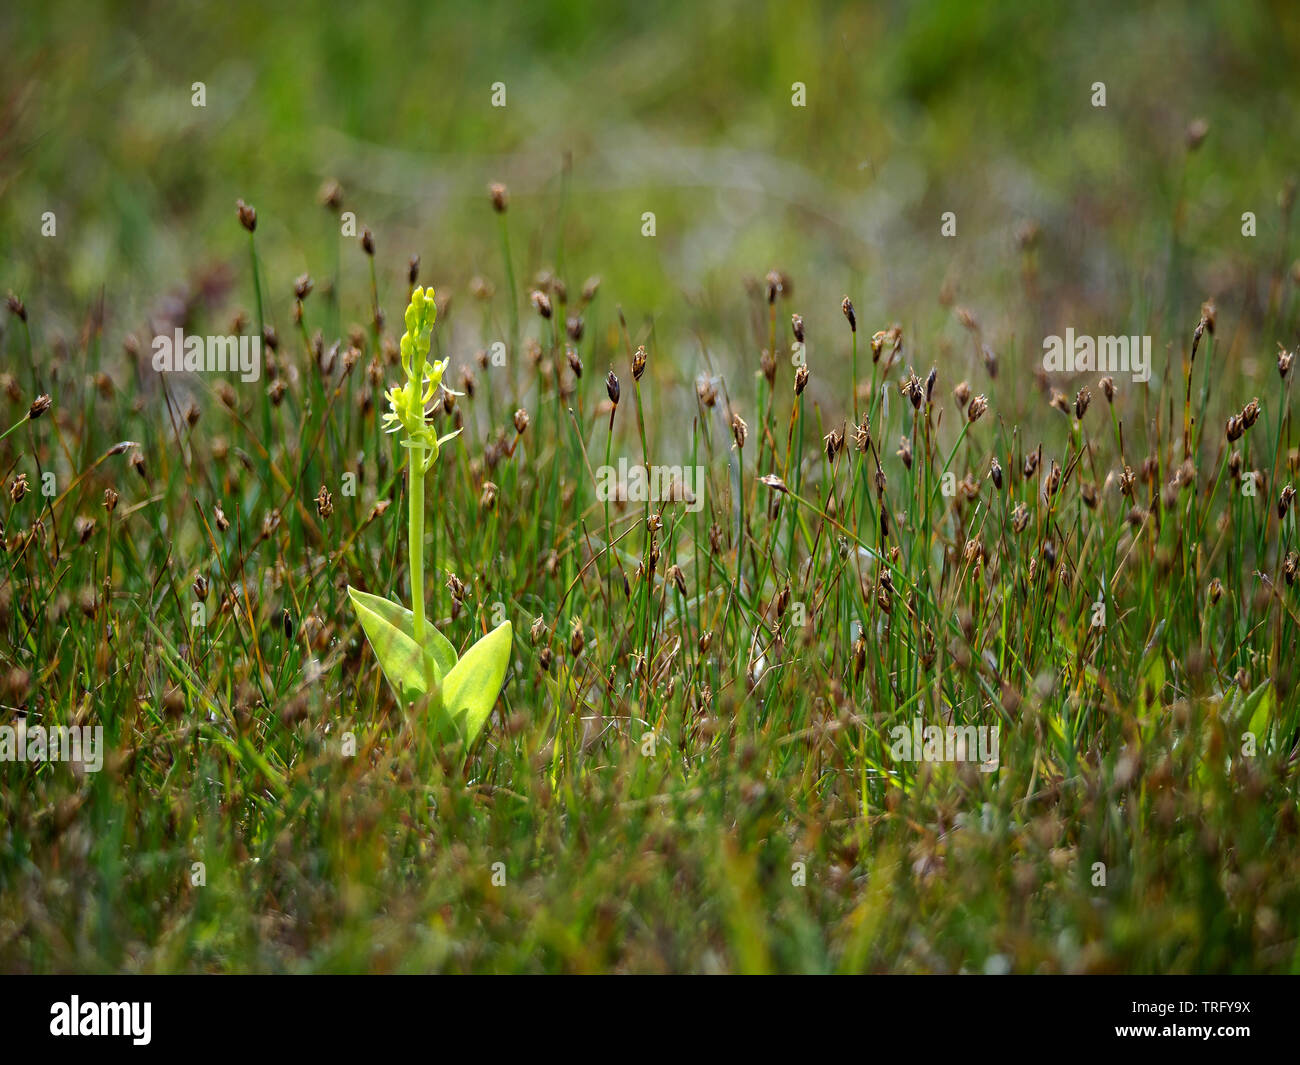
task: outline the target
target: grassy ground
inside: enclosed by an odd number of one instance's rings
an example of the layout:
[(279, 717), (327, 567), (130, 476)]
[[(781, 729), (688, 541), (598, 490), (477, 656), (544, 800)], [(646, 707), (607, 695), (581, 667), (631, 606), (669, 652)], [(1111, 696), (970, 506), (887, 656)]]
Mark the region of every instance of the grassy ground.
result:
[[(1268, 116), (1293, 112), (1300, 30), (1279, 4), (1133, 14), (1123, 4), (1057, 18), (1028, 3), (985, 14), (955, 3), (917, 9), (664, 6), (629, 23), (573, 2), (468, 12), (342, 10), (333, 17), (240, 4), (211, 26), (167, 7), (133, 21), (112, 5), (7, 11), (0, 224), (7, 287), (0, 384), (0, 724), (103, 725), (105, 768), (0, 762), (0, 964), (5, 970), (942, 971), (1294, 971), (1300, 968), (1296, 535), (1289, 493), (1300, 459), (1290, 412), (1300, 308), (1292, 222), (1297, 159)], [(379, 427), (413, 270), (443, 301), (432, 341), (454, 389), (433, 420), (465, 429), (427, 478), (426, 609), (458, 649), (507, 618), (516, 632), (512, 665), (489, 727), (471, 748), (434, 743), (421, 713), (397, 705), (353, 616), (345, 587), (408, 599), (404, 457)], [(262, 379), (154, 373), (150, 339), (173, 330), (269, 335)], [(1065, 332), (1151, 336), (1152, 379), (1042, 371), (1042, 338)], [(701, 505), (600, 500), (596, 469), (619, 461), (705, 468)], [(999, 766), (900, 760), (890, 732), (915, 722), (998, 726)], [(257, 207), (256, 231), (240, 226), (236, 197)], [(488, 182), (506, 182), (509, 205), (494, 211)]]

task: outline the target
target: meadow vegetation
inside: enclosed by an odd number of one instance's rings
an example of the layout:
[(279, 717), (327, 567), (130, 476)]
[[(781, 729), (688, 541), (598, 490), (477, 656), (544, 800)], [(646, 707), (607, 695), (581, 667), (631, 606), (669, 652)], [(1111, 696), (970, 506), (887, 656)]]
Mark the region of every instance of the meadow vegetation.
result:
[[(0, 725), (104, 727), (104, 767), (0, 761), (0, 966), (7, 971), (1296, 971), (1300, 966), (1300, 697), (1292, 357), (1300, 340), (1300, 265), (1291, 229), (1300, 163), (1266, 116), (1295, 102), (1296, 19), (1267, 2), (1137, 14), (1118, 4), (1056, 20), (1032, 4), (874, 8), (670, 5), (620, 21), (591, 4), (316, 15), (238, 3), (215, 25), (170, 10), (137, 27), (110, 6), (0, 14), (14, 57), (0, 76), (11, 151), (0, 153), (0, 283), (11, 291), (0, 332)], [(423, 617), (461, 654), (506, 621), (514, 633), (494, 713), (467, 743), (385, 682), (348, 590), (412, 603), (409, 450), (385, 433), (386, 391), (404, 385), (403, 314), (417, 285), (435, 292), (429, 359), (448, 362), (426, 411), (439, 459), (421, 478)], [(156, 372), (154, 337), (260, 338), (260, 372)], [(1149, 381), (1106, 369), (1044, 368), (1045, 337), (1150, 337)], [(996, 760), (904, 756), (926, 727), (997, 729)], [(430, 40), (431, 57), (398, 71), (404, 40)]]

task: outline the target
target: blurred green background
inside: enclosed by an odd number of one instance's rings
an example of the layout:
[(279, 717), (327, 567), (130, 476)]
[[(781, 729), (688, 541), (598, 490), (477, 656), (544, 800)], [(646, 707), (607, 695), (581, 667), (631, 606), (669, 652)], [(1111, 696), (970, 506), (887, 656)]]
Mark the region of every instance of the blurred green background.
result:
[[(707, 334), (721, 369), (756, 361), (741, 317), (742, 280), (779, 267), (793, 279), (816, 368), (818, 343), (831, 332), (843, 350), (839, 298), (850, 292), (868, 330), (898, 321), (943, 348), (964, 343), (950, 304), (971, 306), (1002, 358), (1036, 360), (1042, 331), (1128, 332), (1167, 319), (1187, 333), (1203, 298), (1229, 292), (1233, 320), (1267, 327), (1291, 296), (1283, 189), (1296, 171), (1300, 19), (1292, 2), (1110, 3), (643, 3), (305, 4), (17, 3), (0, 10), (0, 245), (4, 250), (0, 280), (36, 311), (38, 343), (77, 334), (89, 307), (104, 295), (107, 350), (188, 283), (230, 284), (234, 303), (250, 302), (245, 242), (233, 216), (237, 196), (256, 205), (271, 317), (285, 327), (294, 275), (330, 276), (339, 260), (346, 315), (365, 322), (366, 260), (315, 200), (323, 180), (338, 179), (348, 208), (376, 233), (381, 298), (391, 316), (404, 299), (407, 257), (422, 255), (422, 280), (459, 295), (479, 273), (500, 281), (499, 238), (484, 189), (491, 180), (508, 184), (519, 282), (547, 267), (576, 287), (591, 273), (630, 317), (655, 317), (657, 342), (694, 357)], [(1204, 145), (1188, 153), (1185, 130), (1197, 118), (1209, 123)], [(57, 213), (57, 238), (39, 235), (43, 211)], [(1256, 211), (1258, 236), (1241, 236), (1241, 213)], [(940, 236), (942, 212), (957, 213), (957, 237)], [(641, 236), (644, 211), (656, 213), (656, 237)], [(495, 82), (505, 83), (507, 107), (490, 105)], [(1106, 84), (1106, 108), (1092, 106), (1093, 83)], [(806, 85), (806, 107), (791, 106), (793, 83)], [(190, 104), (196, 81), (206, 84), (206, 108)], [(1037, 225), (1031, 254), (1016, 240)]]

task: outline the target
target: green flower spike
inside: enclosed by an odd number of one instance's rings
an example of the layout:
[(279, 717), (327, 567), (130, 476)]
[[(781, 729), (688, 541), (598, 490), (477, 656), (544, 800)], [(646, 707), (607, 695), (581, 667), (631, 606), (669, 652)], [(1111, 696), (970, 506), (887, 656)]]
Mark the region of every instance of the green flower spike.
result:
[(406, 383), (391, 388), (385, 396), (390, 408), (382, 420), (387, 432), (401, 434), (400, 444), (409, 450), (409, 569), (411, 576), (412, 608), (348, 587), (349, 596), (383, 672), (403, 705), (425, 700), (437, 735), (446, 739), (458, 737), (470, 744), (483, 728), (501, 690), (512, 647), (512, 628), (508, 620), (477, 642), (460, 659), (451, 643), (425, 619), (423, 597), (424, 477), (437, 459), (442, 445), (456, 436), (460, 430), (437, 438), (424, 415), (441, 390), (452, 392), (441, 384), (448, 360), (429, 362), (430, 332), (437, 316), (433, 290), (416, 287), (405, 313), (405, 331), (399, 347)]

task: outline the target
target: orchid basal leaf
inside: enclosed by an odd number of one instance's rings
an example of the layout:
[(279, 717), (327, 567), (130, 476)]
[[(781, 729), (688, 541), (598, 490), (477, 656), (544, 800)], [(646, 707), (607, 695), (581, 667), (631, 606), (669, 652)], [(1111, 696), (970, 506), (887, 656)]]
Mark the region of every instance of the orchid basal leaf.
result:
[[(414, 639), (414, 622), (412, 612), (403, 606), (382, 597), (349, 588), (349, 593), (356, 607), (365, 606), (410, 638)], [(424, 651), (432, 660), (437, 672), (431, 680), (430, 690), (441, 682), (442, 678), (454, 668), (458, 658), (455, 648), (432, 624), (427, 624), (425, 633)]]
[(386, 599), (349, 588), (349, 594), (358, 617), (384, 674), (402, 702), (407, 703), (438, 690), (443, 678), (456, 665), (456, 652), (448, 641), (431, 625), (427, 626), (423, 652), (413, 639), (413, 619), (410, 611)]
[(512, 646), (512, 625), (507, 621), (475, 643), (445, 677), (442, 688), (442, 703), (466, 744), (471, 743), (484, 726), (500, 693), (509, 663)]
[(355, 610), (384, 674), (404, 705), (428, 692), (426, 656), (412, 638), (358, 598), (359, 594), (349, 588)]

